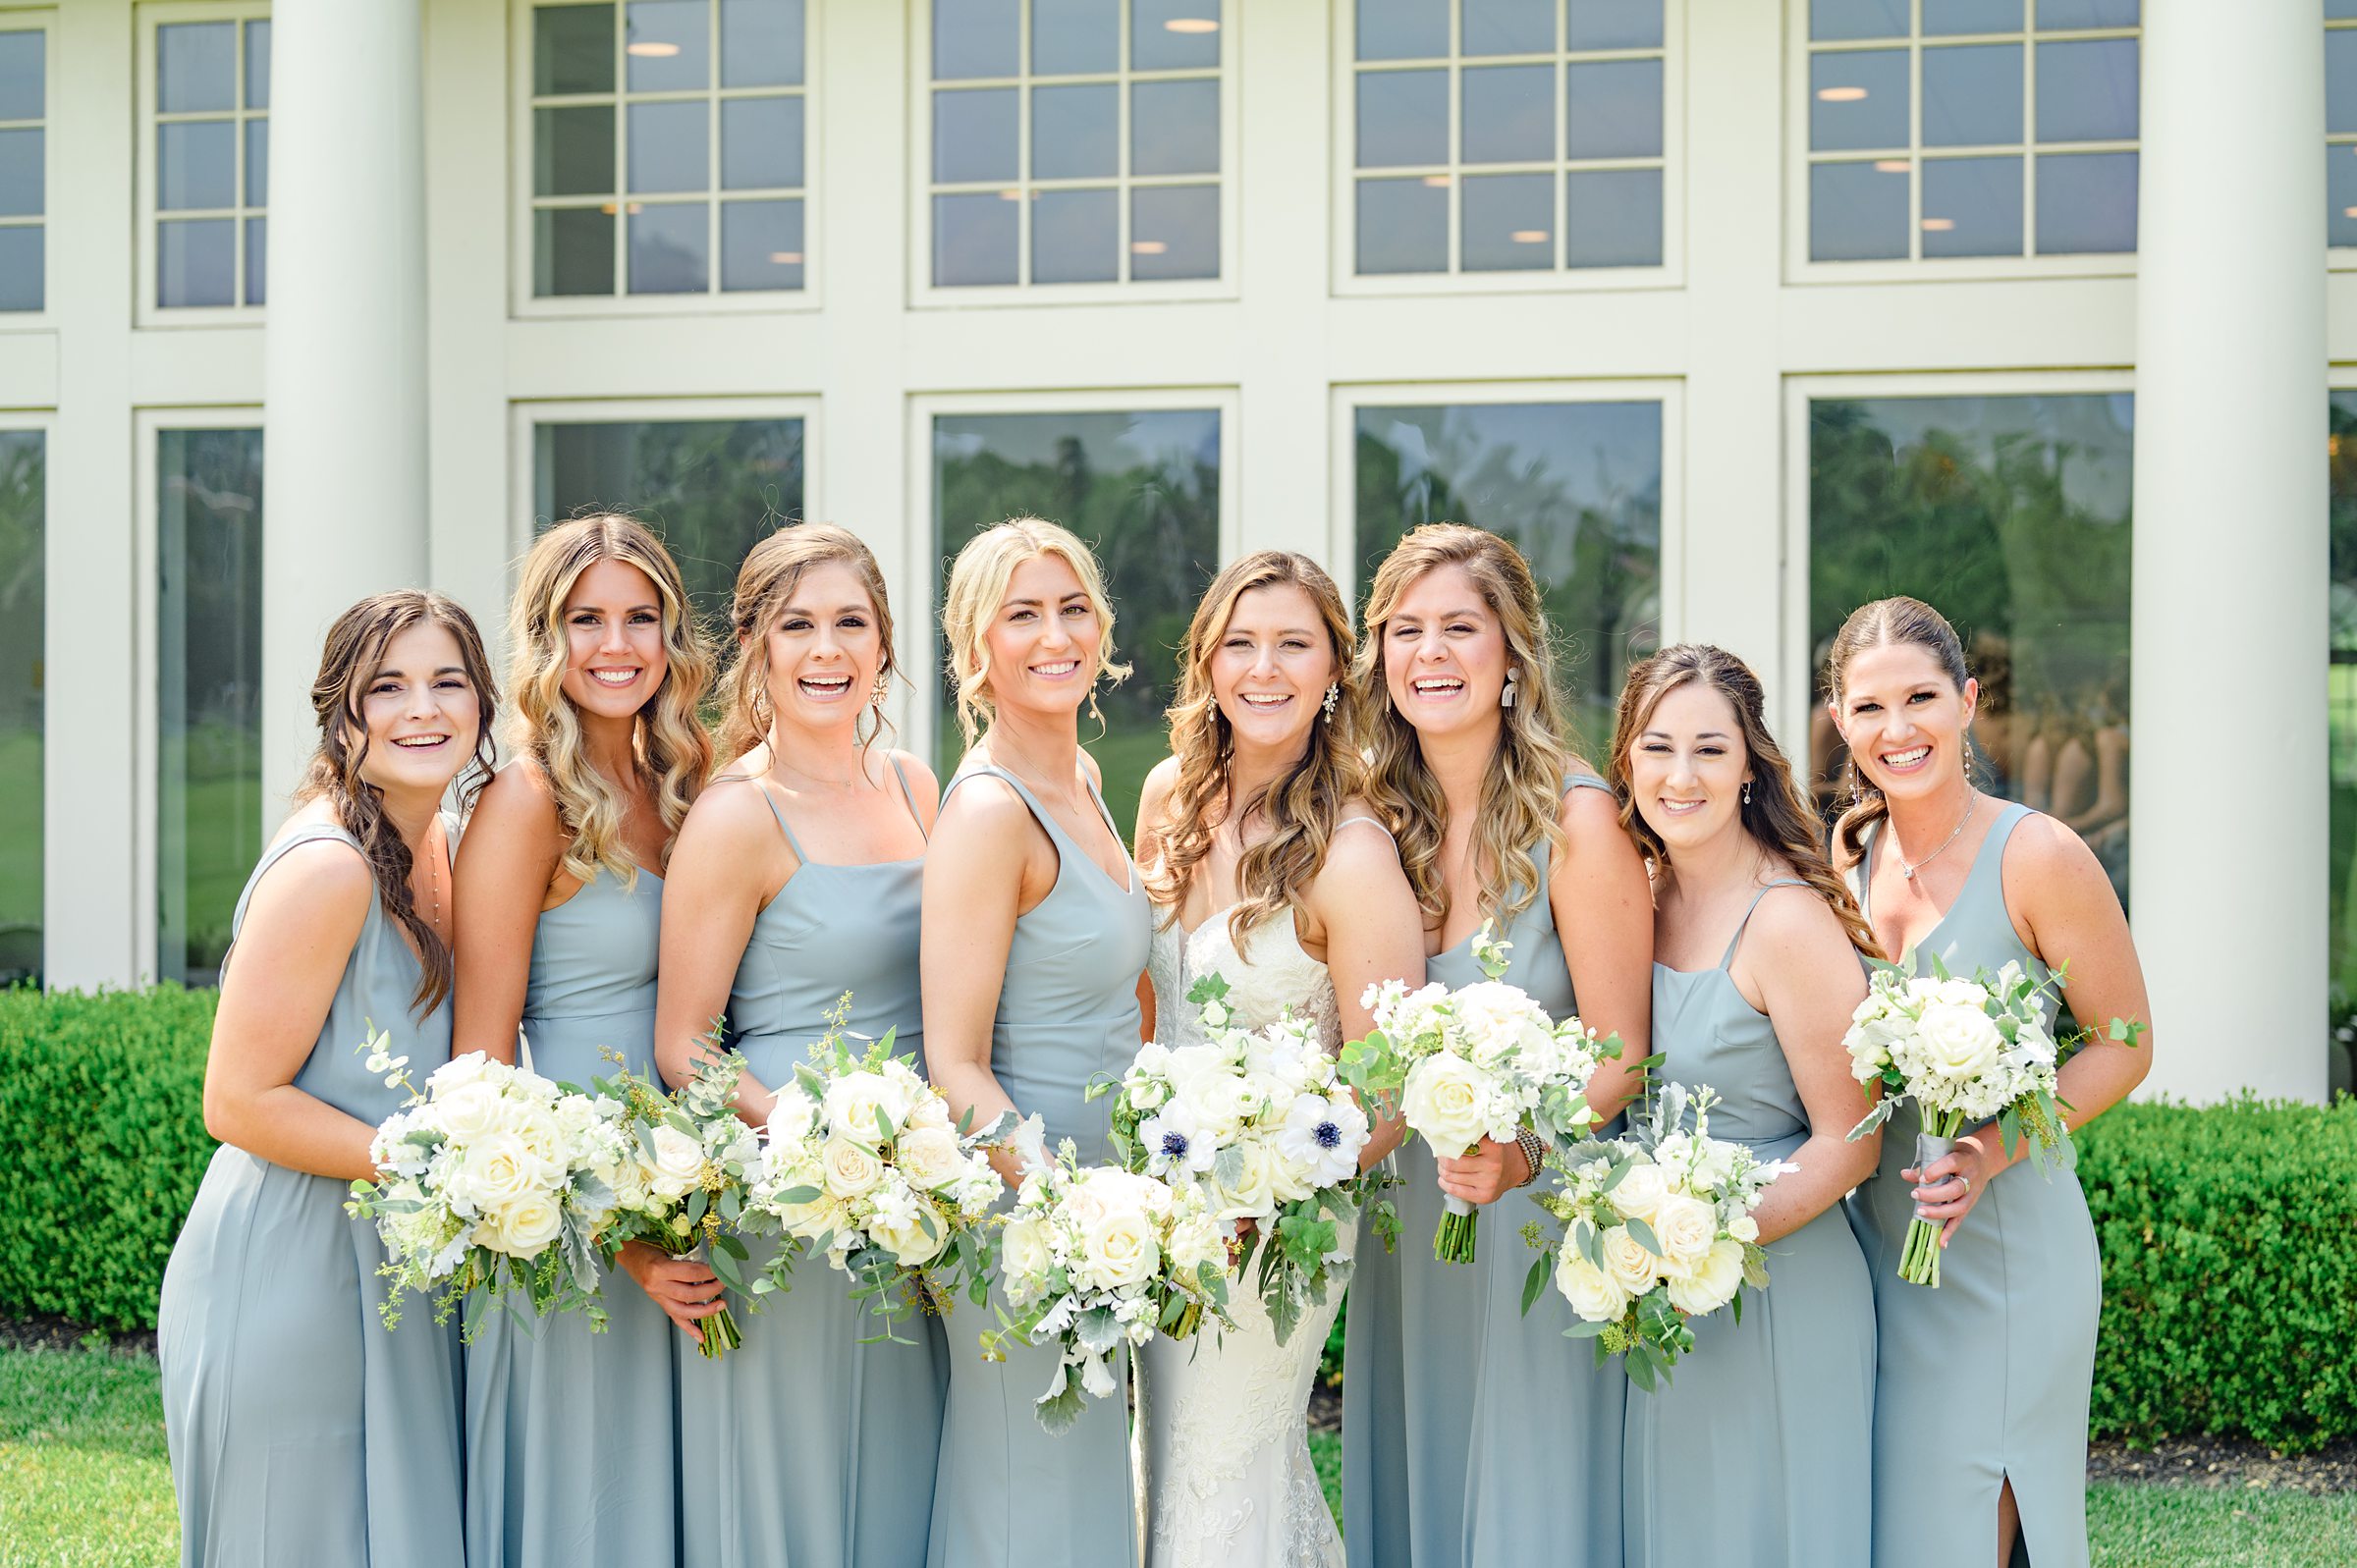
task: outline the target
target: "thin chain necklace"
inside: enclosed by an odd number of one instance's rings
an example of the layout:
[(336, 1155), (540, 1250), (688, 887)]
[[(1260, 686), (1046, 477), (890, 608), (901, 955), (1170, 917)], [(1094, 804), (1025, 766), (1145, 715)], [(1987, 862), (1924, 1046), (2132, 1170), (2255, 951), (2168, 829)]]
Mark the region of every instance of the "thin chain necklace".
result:
[(1895, 831), (1893, 835), (1893, 854), (1901, 866), (1903, 879), (1912, 881), (1920, 869), (1939, 857), (1958, 838), (1977, 808), (1978, 793), (1977, 789), (1968, 791), (1967, 809), (1955, 827), (1940, 846), (1920, 860), (1910, 863), (1897, 851)]
[(423, 847), (428, 876), (430, 906), (429, 925), (438, 931), (440, 926), (440, 901), (438, 865), (430, 843), (430, 828)]

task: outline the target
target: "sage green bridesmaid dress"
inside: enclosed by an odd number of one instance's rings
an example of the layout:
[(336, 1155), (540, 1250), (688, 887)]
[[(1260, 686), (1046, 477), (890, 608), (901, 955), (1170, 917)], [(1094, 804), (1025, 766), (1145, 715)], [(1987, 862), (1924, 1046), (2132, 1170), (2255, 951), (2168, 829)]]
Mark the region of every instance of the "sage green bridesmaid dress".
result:
[[(603, 1282), (608, 1327), (593, 1334), (586, 1315), (569, 1312), (536, 1319), (525, 1306), (484, 1304), (466, 1353), (467, 1559), (469, 1568), (660, 1568), (676, 1561), (679, 1531), (674, 1361), (684, 1337), (629, 1274), (615, 1268)], [(635, 1074), (653, 1075), (654, 1016), (662, 892), (661, 878), (642, 868), (631, 888), (602, 870), (562, 903), (540, 913), (534, 935), (521, 1025), (534, 1071), (580, 1088), (620, 1069), (601, 1053), (618, 1050)]]
[[(1881, 1168), (1848, 1198), (1848, 1216), (1866, 1253), (1876, 1293), (1879, 1333), (1875, 1436), (1875, 1561), (1879, 1568), (1984, 1568), (1995, 1559), (2000, 1493), (2009, 1478), (2019, 1509), (2020, 1531), (2013, 1561), (2042, 1568), (2084, 1568), (2089, 1560), (2085, 1520), (2086, 1440), (2102, 1284), (2100, 1253), (2084, 1194), (2074, 1171), (2042, 1171), (2027, 1158), (1995, 1178), (1950, 1239), (1938, 1290), (1906, 1283), (1896, 1273), (1915, 1200), (1898, 1170), (1912, 1166), (1921, 1118), (1910, 1104), (1886, 1124)], [(2014, 961), (2041, 982), (2050, 971), (2021, 942), (2005, 905), (2001, 870), (2006, 843), (2030, 809), (2015, 802), (2000, 811), (1951, 908), (1914, 950), (1919, 973), (1933, 953), (1960, 977)], [(1867, 904), (1877, 831), (1856, 873), (1861, 904)]]
[[(1477, 1257), (1470, 1266), (1440, 1263), (1431, 1251), (1444, 1204), (1430, 1146), (1412, 1134), (1395, 1155), (1401, 1232), (1396, 1255), (1363, 1245), (1346, 1305), (1343, 1438), (1344, 1541), (1350, 1568), (1472, 1568), (1536, 1559), (1574, 1568), (1621, 1568), (1621, 1436), (1627, 1380), (1617, 1367), (1595, 1368), (1589, 1346), (1562, 1336), (1569, 1309), (1550, 1295), (1523, 1317), (1520, 1287), (1536, 1255), (1519, 1231), (1541, 1217), (1526, 1191), (1510, 1192), (1478, 1211)], [(1555, 1018), (1576, 1012), (1575, 997), (1546, 889), (1552, 854), (1543, 841), (1533, 849), (1541, 892), (1504, 935), (1512, 943), (1506, 982), (1521, 988)], [(1467, 940), (1427, 964), (1427, 979), (1454, 988), (1484, 979)], [(1602, 780), (1578, 774), (1564, 785), (1610, 790)], [(1643, 1041), (1625, 1042), (1632, 1060), (1644, 1054)]]
[[(899, 1568), (924, 1559), (948, 1371), (948, 1346), (941, 1321), (919, 1315), (895, 1325), (902, 1342), (859, 1343), (882, 1328), (824, 1256), (797, 1260), (789, 1292), (764, 1296), (757, 1316), (739, 1309), (744, 1342), (718, 1361), (705, 1360), (680, 1335), (681, 1451), (686, 1568)], [(770, 787), (755, 781), (798, 864), (757, 918), (733, 982), (727, 1018), (731, 1042), (755, 1079), (774, 1089), (790, 1083), (845, 991), (852, 993), (848, 1032), (874, 1039), (897, 1027), (896, 1051), (923, 1058), (918, 961), (922, 860), (832, 865), (806, 855)], [(754, 1241), (751, 1269), (767, 1265), (776, 1244)], [(896, 758), (893, 768), (911, 816), (922, 822)], [(969, 1305), (953, 1321), (962, 1329), (979, 1314)]]
[[(182, 1562), (190, 1568), (455, 1568), (464, 1562), (458, 1325), (436, 1326), (429, 1303), (411, 1298), (395, 1330), (380, 1321), (385, 1254), (372, 1222), (346, 1215), (349, 1182), (293, 1170), (225, 1144), (214, 1154), (166, 1268), (157, 1316), (162, 1403), (182, 1530)], [(372, 1023), (387, 1030), (418, 1082), (449, 1056), (451, 1029), (448, 1000), (417, 1017), (410, 1004), (421, 965), (374, 896), (314, 1045), (293, 1081), (297, 1088), (371, 1125), (398, 1109), (406, 1094), (363, 1068), (358, 1051)], [(293, 831), (257, 863), (233, 913), (233, 942), (255, 889), (278, 861), (298, 846), (329, 839), (362, 851), (341, 826), (317, 824)], [(457, 824), (444, 818), (455, 854)]]
[[(979, 1357), (974, 1334), (988, 1324), (955, 1323), (952, 1370), (927, 1562), (931, 1568), (1117, 1568), (1137, 1561), (1124, 1358), (1116, 1358), (1122, 1392), (1088, 1401), (1073, 1428), (1053, 1435), (1037, 1425), (1032, 1404), (1048, 1387), (1060, 1357), (1053, 1346), (1015, 1346), (995, 1365)], [(1046, 898), (1016, 920), (993, 1028), (991, 1070), (1021, 1114), (1041, 1114), (1051, 1154), (1061, 1139), (1073, 1139), (1083, 1164), (1109, 1161), (1110, 1096), (1088, 1103), (1084, 1093), (1092, 1078), (1124, 1070), (1139, 1048), (1140, 1011), (1134, 991), (1150, 955), (1150, 903), (1133, 868), (1124, 888), (1113, 882), (1021, 783), (1000, 768), (976, 765), (953, 779), (944, 797), (979, 776), (995, 777), (1016, 792), (1050, 838), (1059, 858), (1059, 874)]]
[[(1627, 1568), (1869, 1568), (1871, 1534), (1865, 1478), (1871, 1461), (1875, 1344), (1873, 1287), (1859, 1247), (1837, 1203), (1769, 1247), (1770, 1288), (1747, 1294), (1740, 1324), (1727, 1308), (1692, 1322), (1696, 1343), (1666, 1387), (1628, 1391), (1623, 1487)], [(1723, 1101), (1709, 1112), (1712, 1137), (1747, 1144), (1763, 1160), (1785, 1160), (1812, 1135), (1806, 1112), (1773, 1024), (1745, 1000), (1728, 973), (1750, 916), (1771, 888), (1806, 886), (1789, 878), (1770, 883), (1756, 894), (1717, 969), (1688, 972), (1653, 965), (1653, 1033), (1665, 1079), (1716, 1089)]]

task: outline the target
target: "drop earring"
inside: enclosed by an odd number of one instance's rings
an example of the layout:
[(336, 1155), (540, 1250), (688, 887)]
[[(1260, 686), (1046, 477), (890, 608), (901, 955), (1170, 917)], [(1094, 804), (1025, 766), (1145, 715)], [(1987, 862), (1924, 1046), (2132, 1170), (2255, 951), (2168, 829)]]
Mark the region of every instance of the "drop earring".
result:
[(1331, 682), (1321, 704), (1323, 715), (1331, 721), (1339, 701), (1339, 682)]
[(891, 691), (891, 677), (889, 672), (880, 670), (873, 684), (871, 692), (871, 705), (881, 710), (889, 699)]
[(1500, 706), (1504, 709), (1511, 709), (1516, 705), (1517, 693), (1518, 668), (1509, 667), (1500, 698)]
[(1747, 780), (1742, 785), (1741, 798), (1742, 805), (1747, 808), (1751, 804), (1752, 796), (1752, 782)]

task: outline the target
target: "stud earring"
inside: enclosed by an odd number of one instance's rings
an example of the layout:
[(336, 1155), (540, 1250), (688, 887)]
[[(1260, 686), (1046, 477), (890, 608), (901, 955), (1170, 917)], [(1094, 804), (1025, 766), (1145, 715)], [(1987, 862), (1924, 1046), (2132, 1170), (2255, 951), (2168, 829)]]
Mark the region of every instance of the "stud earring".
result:
[(1339, 703), (1339, 681), (1331, 683), (1323, 698), (1321, 706), (1323, 715), (1330, 720), (1333, 716)]
[(1505, 709), (1511, 709), (1516, 705), (1517, 693), (1518, 668), (1509, 667), (1500, 698), (1500, 706)]

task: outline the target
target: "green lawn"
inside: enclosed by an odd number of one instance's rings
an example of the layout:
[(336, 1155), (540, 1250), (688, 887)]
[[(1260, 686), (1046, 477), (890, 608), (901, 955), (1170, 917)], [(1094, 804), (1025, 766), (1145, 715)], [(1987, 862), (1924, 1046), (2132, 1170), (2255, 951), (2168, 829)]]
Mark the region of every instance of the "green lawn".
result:
[[(138, 1568), (171, 1562), (178, 1550), (154, 1362), (144, 1357), (111, 1353), (0, 1350), (0, 1568)], [(2089, 1519), (2096, 1568), (2338, 1568), (2357, 1559), (2357, 1495), (2312, 1497), (2292, 1492), (2106, 1484), (2089, 1487)], [(1331, 1502), (1339, 1505), (1340, 1434), (1315, 1433), (1311, 1452)]]

